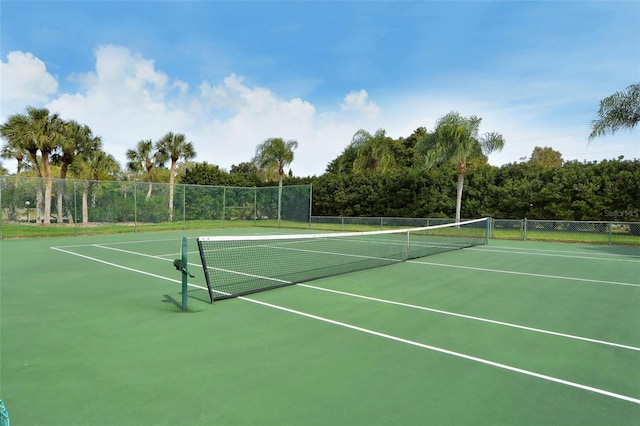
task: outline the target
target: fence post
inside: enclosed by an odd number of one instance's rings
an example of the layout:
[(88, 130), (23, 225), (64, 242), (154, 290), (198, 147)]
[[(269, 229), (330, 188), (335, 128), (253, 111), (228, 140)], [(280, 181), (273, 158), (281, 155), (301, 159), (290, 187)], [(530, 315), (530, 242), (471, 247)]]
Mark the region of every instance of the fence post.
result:
[(524, 218), (522, 223), (523, 225), (523, 240), (526, 241), (527, 239), (527, 220), (528, 219)]
[(73, 215), (74, 219), (74, 234), (76, 237), (78, 233), (77, 224), (78, 220), (77, 211), (77, 182), (78, 181), (74, 180), (73, 185), (73, 192), (74, 190), (73, 197), (74, 211)]
[(254, 226), (256, 226), (258, 218), (257, 201), (257, 188), (258, 187), (254, 186), (254, 216)]
[(312, 184), (310, 184), (309, 187), (309, 229), (311, 229), (312, 225), (312, 206), (313, 202), (312, 195), (313, 194), (312, 189)]
[(486, 230), (485, 245), (488, 245), (490, 237), (492, 225), (492, 218), (490, 217), (487, 218), (486, 226)]
[(611, 245), (612, 241), (612, 222), (609, 222), (608, 225), (608, 245)]
[(226, 212), (226, 187), (227, 186), (223, 187), (223, 203), (222, 216), (222, 220), (224, 224)]

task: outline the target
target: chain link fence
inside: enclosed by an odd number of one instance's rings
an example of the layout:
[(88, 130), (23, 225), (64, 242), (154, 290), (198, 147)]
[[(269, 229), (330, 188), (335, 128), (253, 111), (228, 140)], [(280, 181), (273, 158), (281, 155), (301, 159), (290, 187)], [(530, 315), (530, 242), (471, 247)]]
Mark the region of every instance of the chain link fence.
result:
[[(569, 221), (514, 219), (491, 219), (491, 238), (502, 239), (573, 242), (592, 243), (599, 244), (617, 244), (640, 245), (640, 222)], [(449, 218), (399, 218), (377, 217), (343, 217), (311, 216), (310, 222), (312, 227), (319, 229), (329, 229), (342, 231), (375, 230), (429, 226), (452, 223), (456, 220)]]
[(516, 220), (494, 219), (492, 223), (492, 238), (509, 239), (534, 240), (577, 242), (613, 244), (627, 244), (640, 245), (640, 222), (586, 221), (527, 220), (529, 219)]
[[(1, 209), (0, 238), (30, 236), (30, 229), (38, 225), (58, 225), (45, 228), (52, 231), (46, 235), (83, 234), (86, 230), (115, 224), (128, 227), (135, 232), (139, 226), (153, 224), (170, 224), (175, 229), (193, 224), (200, 228), (220, 226), (230, 222), (247, 223), (253, 226), (285, 226), (344, 231), (420, 227), (455, 222), (450, 218), (336, 217), (312, 216), (312, 189), (310, 185), (283, 186), (281, 196), (278, 187), (234, 187), (176, 184), (172, 190), (169, 184), (125, 181), (89, 181), (52, 179), (49, 187), (44, 179), (5, 176), (0, 178), (0, 203)], [(491, 238), (509, 239), (640, 245), (640, 222), (598, 221), (569, 221), (514, 219), (492, 219), (491, 224)]]
[(281, 194), (278, 187), (233, 187), (175, 184), (172, 189), (169, 184), (125, 181), (89, 181), (52, 179), (49, 187), (43, 178), (0, 177), (0, 202), (1, 210), (0, 237), (30, 235), (30, 230), (22, 225), (54, 225), (50, 229), (71, 228), (76, 231), (84, 229), (117, 224), (129, 226), (134, 232), (139, 225), (158, 224), (186, 224), (190, 222), (237, 221), (252, 221), (254, 225), (276, 226), (285, 221), (308, 223), (311, 215), (311, 185), (283, 186)]

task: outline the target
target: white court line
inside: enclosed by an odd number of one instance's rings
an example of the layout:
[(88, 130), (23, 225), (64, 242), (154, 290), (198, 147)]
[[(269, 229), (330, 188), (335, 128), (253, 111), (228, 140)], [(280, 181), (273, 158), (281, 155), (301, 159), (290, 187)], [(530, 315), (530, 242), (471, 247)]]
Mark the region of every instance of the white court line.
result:
[[(304, 287), (312, 289), (360, 298), (372, 301), (428, 311), (445, 315), (453, 316), (462, 318), (520, 329), (577, 340), (604, 345), (637, 351), (640, 351), (638, 347), (573, 335), (542, 329), (536, 328), (479, 317), (472, 316), (420, 306), (371, 297), (362, 295), (323, 288), (299, 282), (298, 286)], [(291, 284), (291, 282), (280, 279), (218, 268), (210, 267), (210, 269), (245, 276), (277, 282), (281, 284)], [(93, 246), (97, 247), (139, 256), (167, 261), (171, 261), (161, 257), (96, 244)], [(409, 262), (422, 264), (426, 262), (414, 261)], [(194, 266), (202, 266), (195, 264), (188, 264)], [(554, 277), (555, 278), (567, 278), (565, 277)], [(510, 271), (500, 271), (503, 272), (512, 272)]]
[(493, 269), (476, 267), (457, 265), (429, 262), (417, 260), (410, 260), (406, 263), (411, 263), (452, 268), (461, 269), (465, 269), (486, 272), (509, 274), (545, 278), (586, 282), (593, 283), (617, 285), (625, 286), (640, 287), (640, 284), (636, 283), (631, 283), (612, 281), (590, 279), (552, 275), (532, 273), (520, 272), (514, 271)]
[(422, 306), (382, 299), (363, 295), (324, 288), (302, 283), (296, 285), (297, 286), (353, 297), (371, 301), (425, 311), (477, 321), (484, 322), (514, 328), (571, 339), (578, 340), (609, 346), (632, 350), (636, 351), (640, 351), (640, 347), (626, 345), (568, 334), (510, 323), (479, 317), (456, 313)]
[[(526, 253), (531, 252), (544, 252), (553, 253), (576, 254), (583, 255), (586, 253), (583, 251), (557, 250), (547, 249), (541, 249), (526, 247), (518, 247), (517, 250), (520, 250)], [(640, 258), (640, 254), (638, 255), (629, 254), (611, 253), (602, 252), (597, 254), (597, 256), (627, 257), (636, 258)], [(490, 245), (477, 246), (472, 248), (474, 250), (485, 250), (491, 251), (492, 248), (501, 248), (507, 250), (507, 248), (499, 245), (498, 246), (494, 246)], [(603, 244), (597, 244), (592, 246), (594, 247), (603, 246)], [(565, 243), (557, 243), (560, 244), (567, 244)], [(605, 247), (611, 247), (610, 245)], [(502, 241), (500, 240), (494, 240), (497, 241)]]
[(481, 358), (433, 346), (383, 333), (323, 317), (318, 316), (276, 305), (245, 297), (238, 297), (240, 299), (272, 308), (335, 325), (379, 337), (433, 351), (487, 365), (557, 383), (584, 390), (637, 404), (640, 404), (640, 399), (569, 381), (500, 363), (495, 362)]
[[(429, 345), (372, 330), (327, 318), (314, 315), (307, 313), (245, 297), (237, 297), (242, 300), (324, 322), (368, 334), (417, 347), (437, 352), (506, 370), (564, 385), (637, 404), (640, 404), (640, 399), (569, 381), (500, 363), (469, 355)], [(142, 271), (109, 262), (99, 259), (65, 250), (55, 247), (50, 247), (55, 250), (122, 269), (146, 275), (177, 283), (181, 283), (181, 281)], [(194, 284), (189, 284), (189, 286), (205, 290), (207, 288)]]
[(500, 249), (485, 248), (469, 247), (468, 251), (491, 252), (519, 255), (536, 256), (542, 256), (562, 258), (593, 260), (604, 261), (627, 262), (640, 264), (640, 257), (628, 256), (633, 258), (607, 258), (601, 257), (581, 256), (565, 254), (547, 253), (540, 253), (525, 251), (504, 250)]

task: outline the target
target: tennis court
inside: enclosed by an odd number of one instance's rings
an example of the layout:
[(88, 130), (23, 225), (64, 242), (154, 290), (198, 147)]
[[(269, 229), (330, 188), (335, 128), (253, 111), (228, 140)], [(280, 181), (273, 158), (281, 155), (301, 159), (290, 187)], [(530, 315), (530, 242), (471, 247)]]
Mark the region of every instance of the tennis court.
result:
[[(0, 394), (15, 425), (540, 425), (634, 425), (640, 422), (640, 247), (491, 240), (488, 245), (467, 248), (211, 303), (195, 239), (200, 235), (286, 233), (292, 230), (248, 228), (193, 232), (166, 232), (1, 241), (1, 359)], [(181, 312), (181, 277), (171, 262), (180, 256), (181, 238), (188, 235), (189, 272), (189, 312)]]

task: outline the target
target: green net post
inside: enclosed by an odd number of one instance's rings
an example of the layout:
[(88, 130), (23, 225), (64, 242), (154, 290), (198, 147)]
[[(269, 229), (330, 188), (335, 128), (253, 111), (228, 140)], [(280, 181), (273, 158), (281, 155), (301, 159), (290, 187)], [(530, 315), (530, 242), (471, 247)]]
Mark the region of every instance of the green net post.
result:
[(187, 237), (182, 237), (182, 241), (181, 256), (182, 263), (185, 269), (182, 272), (182, 311), (188, 311), (188, 299), (187, 295), (188, 283), (188, 273), (186, 270), (188, 264), (187, 259)]

